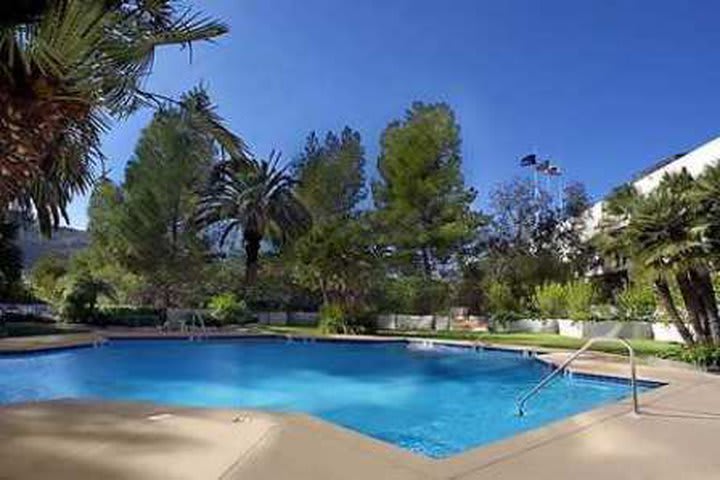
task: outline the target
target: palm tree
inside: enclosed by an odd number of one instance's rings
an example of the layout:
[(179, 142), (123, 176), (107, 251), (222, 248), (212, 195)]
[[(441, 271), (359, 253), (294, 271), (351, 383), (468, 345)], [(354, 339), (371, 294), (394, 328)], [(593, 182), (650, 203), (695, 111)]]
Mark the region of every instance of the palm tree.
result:
[(294, 190), (295, 181), (285, 168), (279, 167), (280, 155), (273, 152), (268, 160), (244, 159), (232, 159), (221, 162), (215, 166), (208, 190), (201, 200), (199, 205), (197, 219), (203, 228), (218, 227), (220, 247), (224, 245), (231, 233), (242, 231), (246, 260), (246, 281), (248, 285), (253, 285), (257, 277), (259, 262), (259, 253), (262, 241), (269, 236), (284, 242), (299, 235), (311, 226), (311, 217), (306, 208), (297, 197)]
[(695, 191), (695, 199), (699, 204), (699, 208), (702, 213), (699, 227), (704, 237), (710, 245), (710, 249), (714, 256), (716, 263), (720, 255), (720, 161), (706, 168), (703, 173), (697, 180), (697, 187)]
[[(627, 235), (631, 249), (631, 257), (640, 269), (650, 269), (663, 278), (673, 278), (682, 297), (686, 313), (695, 333), (695, 338), (703, 342), (708, 341), (708, 320), (705, 316), (691, 273), (700, 268), (704, 247), (702, 240), (695, 232), (696, 211), (686, 195), (673, 191), (664, 184), (656, 191), (640, 200), (627, 229)], [(656, 291), (663, 292), (667, 289), (656, 286)]]
[[(688, 344), (720, 342), (720, 323), (714, 289), (711, 281), (708, 244), (698, 227), (701, 211), (696, 195), (696, 183), (688, 173), (684, 172), (665, 176), (659, 186), (649, 194), (641, 195), (627, 188), (619, 190), (608, 201), (607, 210), (614, 225), (604, 229), (601, 243), (606, 252), (614, 250), (631, 259), (633, 269), (643, 272), (650, 272), (654, 278), (654, 289), (661, 306)], [(671, 281), (676, 285), (684, 304), (684, 310), (692, 327), (692, 332), (687, 328), (672, 294)]]
[[(65, 215), (65, 207), (74, 195), (86, 191), (92, 183), (95, 168), (102, 160), (100, 137), (112, 119), (122, 119), (142, 106), (156, 106), (168, 99), (143, 90), (143, 83), (150, 73), (157, 48), (166, 45), (191, 46), (195, 41), (210, 40), (228, 32), (225, 25), (186, 8), (177, 0), (142, 1), (138, 0), (47, 0), (22, 2), (15, 15), (0, 24), (0, 176), (0, 211), (12, 207), (35, 211), (41, 227), (46, 233)], [(240, 155), (245, 151), (242, 142), (224, 129), (211, 111), (197, 121), (213, 132), (230, 154)]]
[(105, 281), (94, 277), (90, 274), (86, 272), (82, 272), (69, 284), (65, 293), (61, 307), (62, 307), (62, 316), (74, 321), (89, 321), (93, 320), (97, 313), (97, 304), (100, 297), (105, 297), (112, 301), (116, 301), (116, 297), (115, 290), (112, 285)]

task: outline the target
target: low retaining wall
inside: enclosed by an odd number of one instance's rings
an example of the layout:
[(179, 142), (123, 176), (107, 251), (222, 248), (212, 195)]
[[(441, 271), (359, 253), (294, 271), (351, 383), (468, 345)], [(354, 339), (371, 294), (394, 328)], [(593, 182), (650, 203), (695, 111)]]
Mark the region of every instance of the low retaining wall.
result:
[(260, 324), (267, 325), (287, 325), (288, 321), (288, 316), (287, 312), (256, 312), (255, 316)]
[[(652, 328), (653, 336), (654, 340), (680, 343), (685, 344), (684, 340), (675, 326), (671, 324), (659, 323), (653, 323)], [(690, 325), (687, 327), (691, 329)]]
[[(420, 315), (398, 314), (385, 314), (376, 316), (375, 327), (382, 330), (450, 330), (453, 323), (451, 317), (446, 315)], [(266, 325), (317, 326), (320, 318), (318, 312), (287, 312), (277, 311), (275, 312), (256, 312), (255, 316), (259, 323)], [(463, 318), (473, 324), (483, 324), (483, 320), (479, 317), (469, 316)]]
[(572, 320), (562, 319), (558, 321), (560, 335), (576, 338), (588, 338), (605, 336), (620, 337), (630, 339), (653, 339), (652, 323), (647, 322), (632, 322), (600, 321), (598, 322), (586, 321), (573, 322)]
[(496, 323), (493, 327), (494, 331), (498, 332), (513, 333), (547, 333), (556, 334), (559, 332), (558, 321), (553, 319), (547, 319), (543, 320), (539, 319), (522, 319), (505, 323), (499, 324)]
[(439, 315), (419, 315), (397, 314), (383, 314), (376, 317), (376, 328), (384, 330), (446, 330), (450, 328), (450, 317)]
[(553, 333), (573, 338), (589, 338), (601, 336), (615, 336), (630, 339), (651, 339), (670, 342), (685, 343), (674, 325), (654, 322), (584, 321), (574, 321), (567, 319), (548, 319), (544, 320), (534, 319), (522, 319), (516, 321), (495, 325), (494, 330), (499, 332), (516, 333)]
[(319, 316), (318, 312), (289, 312), (287, 316), (287, 325), (296, 326), (314, 326), (318, 325), (319, 320)]
[(319, 316), (318, 312), (287, 312), (278, 311), (274, 312), (256, 312), (255, 315), (259, 323), (266, 325), (277, 325), (300, 326), (316, 326), (319, 321)]
[[(523, 319), (495, 325), (494, 330), (499, 332), (516, 333), (543, 333), (558, 334), (574, 338), (589, 338), (601, 336), (616, 336), (629, 339), (654, 339), (660, 341), (683, 343), (682, 339), (674, 326), (668, 324), (644, 322), (590, 321), (574, 321), (567, 319)], [(377, 316), (375, 327), (381, 330), (413, 331), (418, 330), (433, 330), (440, 331), (458, 328), (458, 321), (446, 315), (383, 314)], [(320, 315), (316, 312), (257, 312), (256, 317), (261, 324), (270, 325), (317, 326)], [(479, 317), (470, 316), (463, 319), (477, 325), (484, 324), (485, 320)]]

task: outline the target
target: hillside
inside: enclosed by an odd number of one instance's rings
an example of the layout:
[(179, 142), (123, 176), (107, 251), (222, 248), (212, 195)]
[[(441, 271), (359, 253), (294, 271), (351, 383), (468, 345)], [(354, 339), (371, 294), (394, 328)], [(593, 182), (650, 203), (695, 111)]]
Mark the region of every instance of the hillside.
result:
[(89, 243), (89, 238), (87, 232), (66, 227), (61, 227), (53, 233), (52, 238), (46, 238), (40, 234), (36, 226), (32, 226), (21, 230), (19, 234), (19, 244), (23, 253), (23, 267), (28, 270), (36, 261), (43, 256), (50, 253), (55, 253), (62, 256), (69, 256), (81, 249), (86, 247)]

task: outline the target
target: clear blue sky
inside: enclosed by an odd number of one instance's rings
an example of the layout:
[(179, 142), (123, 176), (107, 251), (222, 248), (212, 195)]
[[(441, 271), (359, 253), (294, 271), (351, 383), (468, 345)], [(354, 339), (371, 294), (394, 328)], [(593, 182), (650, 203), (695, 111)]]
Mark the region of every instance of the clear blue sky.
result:
[[(448, 102), (454, 108), (462, 128), (465, 178), (482, 193), (478, 203), (482, 207), (490, 188), (520, 172), (516, 159), (533, 148), (555, 159), (567, 172), (567, 177), (583, 181), (595, 198), (660, 158), (690, 148), (720, 134), (720, 3), (716, 0), (338, 0), (197, 0), (189, 2), (228, 22), (232, 32), (213, 45), (195, 47), (193, 63), (189, 65), (186, 52), (167, 48), (159, 54), (148, 88), (175, 96), (201, 81), (206, 82), (222, 114), (259, 156), (279, 148), (289, 160), (297, 154), (309, 130), (338, 129), (347, 124), (361, 131), (371, 166), (375, 164), (380, 131), (414, 100)], [(103, 141), (114, 179), (119, 180), (141, 129), (151, 116), (144, 111), (112, 129)], [(78, 199), (71, 208), (72, 225), (86, 225), (86, 199)]]

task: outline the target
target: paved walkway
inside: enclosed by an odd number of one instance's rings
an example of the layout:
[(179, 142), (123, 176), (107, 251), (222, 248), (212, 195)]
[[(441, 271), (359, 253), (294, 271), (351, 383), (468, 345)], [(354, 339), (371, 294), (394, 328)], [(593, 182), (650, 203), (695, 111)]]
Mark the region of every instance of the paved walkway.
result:
[[(641, 396), (641, 415), (633, 415), (628, 401), (603, 407), (489, 446), (475, 449), (444, 460), (432, 460), (305, 415), (272, 415), (266, 413), (203, 409), (182, 409), (130, 404), (80, 402), (48, 402), (0, 408), (0, 478), (143, 479), (147, 478), (192, 479), (215, 478), (252, 480), (397, 479), (446, 479), (469, 480), (530, 478), (534, 480), (581, 479), (715, 480), (720, 478), (720, 377), (683, 369), (642, 365), (639, 369), (640, 378), (664, 381), (670, 384)], [(628, 360), (596, 353), (580, 359), (573, 369), (590, 373), (626, 375)], [(559, 364), (567, 354), (554, 352), (541, 356), (546, 361)]]

